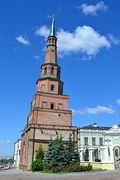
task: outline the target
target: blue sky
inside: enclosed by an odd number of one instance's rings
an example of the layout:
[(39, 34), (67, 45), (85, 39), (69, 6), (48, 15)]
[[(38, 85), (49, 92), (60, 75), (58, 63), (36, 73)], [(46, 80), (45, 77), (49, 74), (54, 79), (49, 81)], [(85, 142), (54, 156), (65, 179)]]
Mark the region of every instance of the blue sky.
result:
[(52, 1), (46, 0), (42, 1), (36, 0), (14, 0), (10, 1), (2, 0), (0, 2), (0, 82), (1, 86), (0, 91), (0, 116), (1, 120), (0, 143), (0, 156), (5, 155), (12, 156), (14, 149), (14, 142), (21, 137), (21, 133), (25, 126), (27, 121), (27, 117), (30, 111), (31, 100), (36, 91), (36, 82), (40, 75), (40, 66), (44, 63), (45, 51), (47, 43), (46, 40), (48, 36), (51, 25), (51, 17), (54, 11), (55, 13), (55, 21), (56, 35), (58, 39), (58, 62), (61, 67), (61, 79), (64, 83), (64, 94), (69, 96), (69, 109), (73, 111), (72, 121), (74, 126), (82, 127), (96, 122), (101, 126), (112, 126), (120, 122), (120, 116), (119, 112), (120, 102), (120, 86), (119, 82), (120, 72), (120, 12), (119, 10), (120, 4), (119, 0), (114, 1), (107, 0), (103, 1), (77, 0), (62, 0)]

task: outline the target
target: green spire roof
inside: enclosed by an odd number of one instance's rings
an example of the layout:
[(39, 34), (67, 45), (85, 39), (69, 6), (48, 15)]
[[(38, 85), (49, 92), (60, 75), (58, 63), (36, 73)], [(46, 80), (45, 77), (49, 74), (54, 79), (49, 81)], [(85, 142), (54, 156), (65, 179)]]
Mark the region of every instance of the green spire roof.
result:
[(55, 22), (54, 18), (55, 20), (55, 15), (53, 13), (52, 20), (52, 26), (51, 27), (50, 36), (55, 36)]

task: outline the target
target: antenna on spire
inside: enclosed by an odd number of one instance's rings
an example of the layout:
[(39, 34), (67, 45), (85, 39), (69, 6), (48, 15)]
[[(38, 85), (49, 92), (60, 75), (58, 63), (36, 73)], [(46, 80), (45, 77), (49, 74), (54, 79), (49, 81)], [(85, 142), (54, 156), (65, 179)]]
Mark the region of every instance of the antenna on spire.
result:
[(55, 13), (53, 13), (52, 18), (55, 18)]
[(55, 36), (55, 19), (54, 21), (55, 17), (55, 13), (53, 13), (52, 18), (52, 24), (50, 34), (50, 36)]

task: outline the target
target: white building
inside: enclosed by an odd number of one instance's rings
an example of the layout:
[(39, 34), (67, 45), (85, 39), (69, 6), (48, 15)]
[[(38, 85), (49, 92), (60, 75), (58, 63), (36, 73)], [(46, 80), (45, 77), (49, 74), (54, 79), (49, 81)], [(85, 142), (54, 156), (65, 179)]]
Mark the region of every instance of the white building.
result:
[(19, 167), (20, 155), (21, 143), (21, 139), (18, 139), (14, 144), (14, 166), (17, 170)]
[(90, 163), (92, 164), (94, 168), (109, 169), (118, 169), (120, 165), (119, 166), (120, 160), (120, 127), (119, 125), (115, 125), (112, 127), (101, 127), (94, 123), (93, 125), (85, 126), (81, 128), (78, 129), (78, 149), (80, 153), (80, 162), (83, 164)]

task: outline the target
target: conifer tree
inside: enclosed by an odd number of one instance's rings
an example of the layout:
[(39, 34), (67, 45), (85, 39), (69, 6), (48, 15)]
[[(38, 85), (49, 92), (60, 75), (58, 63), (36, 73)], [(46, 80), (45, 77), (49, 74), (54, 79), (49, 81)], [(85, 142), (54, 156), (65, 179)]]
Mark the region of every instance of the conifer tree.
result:
[(79, 164), (80, 160), (79, 154), (76, 148), (75, 149), (75, 144), (73, 140), (72, 141), (72, 136), (70, 133), (69, 140), (67, 143), (65, 148), (66, 154), (67, 163), (68, 165), (73, 164)]
[(35, 158), (36, 160), (41, 159), (43, 159), (44, 155), (44, 151), (41, 144), (40, 144), (37, 150), (36, 149), (36, 154)]
[(43, 161), (43, 164), (44, 168), (49, 169), (51, 169), (52, 166), (51, 163), (54, 157), (53, 156), (54, 147), (54, 143), (52, 139), (50, 139), (48, 145), (48, 149), (45, 153)]
[(61, 135), (60, 138), (57, 137), (54, 143), (53, 158), (51, 163), (52, 167), (54, 166), (65, 165), (66, 164), (65, 147), (63, 143), (63, 140), (61, 139), (63, 139)]
[(33, 161), (31, 165), (31, 169), (34, 173), (34, 171), (38, 171), (43, 170), (43, 163), (42, 163), (44, 155), (44, 151), (41, 144), (40, 144), (37, 150), (36, 151), (35, 161)]

